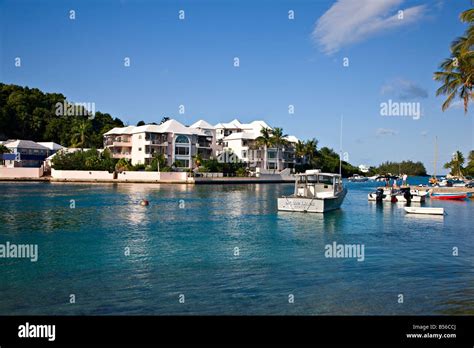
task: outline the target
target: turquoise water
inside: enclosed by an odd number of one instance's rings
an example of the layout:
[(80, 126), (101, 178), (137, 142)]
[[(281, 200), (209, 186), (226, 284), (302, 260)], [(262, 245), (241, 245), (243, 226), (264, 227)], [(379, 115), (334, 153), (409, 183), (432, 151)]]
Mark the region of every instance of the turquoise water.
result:
[[(427, 206), (444, 206), (448, 214), (445, 218), (408, 216), (399, 204), (367, 202), (367, 193), (374, 189), (375, 183), (347, 183), (349, 191), (341, 210), (322, 215), (276, 212), (276, 197), (291, 193), (294, 186), (286, 184), (187, 186), (183, 185), (24, 183), (0, 183), (0, 242), (38, 244), (39, 258), (37, 262), (24, 259), (0, 259), (0, 314), (91, 315), (128, 314), (307, 314), (311, 315), (382, 314), (474, 314), (474, 241), (473, 232), (474, 200), (459, 202), (427, 201)], [(334, 243), (364, 244), (365, 260), (360, 263), (354, 258), (325, 258), (325, 245)], [(147, 208), (137, 204), (143, 197), (151, 202)], [(75, 294), (76, 304), (69, 304), (70, 294)], [(398, 294), (403, 294), (405, 303), (398, 303)], [(459, 248), (459, 256), (453, 256), (453, 247)], [(290, 293), (294, 296), (294, 304), (288, 301)], [(184, 294), (184, 303), (179, 302), (180, 294)], [(71, 210), (71, 199), (75, 200), (75, 208)], [(124, 255), (128, 246), (131, 255)]]

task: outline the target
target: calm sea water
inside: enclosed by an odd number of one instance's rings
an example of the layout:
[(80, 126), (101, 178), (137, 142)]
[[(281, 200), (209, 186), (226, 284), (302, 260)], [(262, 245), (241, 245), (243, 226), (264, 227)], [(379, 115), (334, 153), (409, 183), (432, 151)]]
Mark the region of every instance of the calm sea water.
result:
[[(0, 314), (91, 315), (128, 314), (306, 314), (310, 315), (417, 314), (474, 314), (474, 200), (459, 202), (428, 201), (425, 206), (444, 206), (448, 214), (444, 217), (421, 217), (406, 215), (401, 204), (367, 202), (367, 193), (374, 189), (375, 183), (348, 183), (349, 192), (341, 209), (324, 215), (277, 212), (276, 197), (293, 191), (292, 184), (226, 185), (201, 186), (128, 184), (0, 183), (0, 242), (38, 244), (39, 258), (37, 262), (24, 259), (0, 259)], [(333, 243), (364, 244), (365, 260), (328, 258), (324, 257), (325, 245)], [(151, 202), (147, 208), (137, 204), (143, 197)], [(69, 304), (70, 294), (75, 294), (76, 304)], [(403, 294), (405, 303), (398, 303), (398, 294)], [(453, 256), (453, 247), (459, 248), (459, 256)], [(75, 200), (75, 209), (70, 209), (71, 199)], [(290, 293), (294, 296), (294, 304), (288, 301)], [(128, 246), (131, 255), (124, 255)], [(178, 302), (183, 293), (184, 303)]]

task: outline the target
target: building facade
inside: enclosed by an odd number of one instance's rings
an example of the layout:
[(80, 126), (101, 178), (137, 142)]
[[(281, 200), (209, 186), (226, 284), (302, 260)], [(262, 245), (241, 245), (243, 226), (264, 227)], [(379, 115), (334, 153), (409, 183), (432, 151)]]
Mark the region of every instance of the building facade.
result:
[[(104, 148), (108, 148), (114, 158), (125, 158), (130, 160), (133, 165), (141, 164), (149, 165), (157, 154), (164, 156), (168, 166), (175, 166), (182, 169), (193, 168), (194, 158), (198, 156), (204, 160), (214, 158), (224, 162), (235, 161), (247, 163), (249, 168), (256, 168), (274, 170), (278, 169), (293, 168), (295, 163), (294, 146), (298, 139), (292, 136), (287, 137), (287, 144), (278, 148), (274, 147), (268, 148), (266, 158), (264, 148), (258, 145), (257, 140), (263, 128), (271, 128), (266, 122), (258, 120), (248, 123), (242, 123), (238, 120), (234, 120), (228, 123), (219, 123), (214, 126), (202, 120), (196, 122), (190, 126), (186, 126), (175, 120), (171, 119), (159, 125), (151, 124), (140, 126), (132, 126), (115, 128), (104, 134)], [(231, 153), (232, 159), (228, 158)]]
[(260, 135), (263, 128), (272, 129), (267, 123), (261, 120), (254, 121), (246, 124), (236, 119), (228, 123), (219, 123), (215, 126), (217, 141), (219, 146), (218, 153), (226, 155), (230, 153), (235, 154), (232, 158), (242, 162), (247, 163), (250, 169), (254, 169), (258, 168), (266, 170), (282, 170), (288, 168), (294, 168), (295, 164), (295, 145), (298, 141), (297, 137), (291, 136), (286, 137), (287, 144), (279, 147), (271, 146), (266, 149), (266, 157), (265, 154), (265, 148), (259, 144), (257, 140)]
[(209, 159), (215, 155), (215, 131), (213, 127), (206, 122), (201, 120), (189, 127), (185, 126), (176, 120), (169, 120), (159, 125), (150, 124), (136, 127), (132, 126), (115, 128), (104, 134), (104, 148), (108, 148), (114, 158), (126, 158), (130, 160), (133, 165), (141, 164), (148, 165), (156, 155), (164, 155), (168, 167), (173, 165), (179, 168), (193, 168), (193, 158), (198, 155), (203, 159)]
[(27, 140), (10, 140), (2, 143), (10, 152), (2, 155), (2, 159), (5, 166), (10, 168), (17, 167), (28, 167), (32, 168), (34, 167), (38, 168), (42, 166), (44, 161), (51, 152), (49, 148), (33, 141)]

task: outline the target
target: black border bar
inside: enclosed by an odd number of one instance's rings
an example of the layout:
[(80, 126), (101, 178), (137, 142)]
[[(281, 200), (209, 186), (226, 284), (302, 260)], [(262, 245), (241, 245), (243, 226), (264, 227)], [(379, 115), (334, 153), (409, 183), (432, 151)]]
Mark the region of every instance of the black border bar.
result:
[[(394, 344), (423, 345), (474, 346), (474, 316), (0, 316), (0, 346), (4, 348), (20, 345), (47, 346), (77, 344), (118, 344), (135, 345), (148, 343), (185, 344), (212, 344), (235, 343), (240, 344), (251, 343), (266, 344), (270, 343), (289, 344), (317, 343), (334, 344)], [(51, 342), (46, 338), (18, 338), (19, 326), (28, 323), (38, 325), (55, 325), (55, 341)], [(435, 338), (431, 337), (407, 338), (407, 334), (423, 334), (456, 334), (456, 338)]]

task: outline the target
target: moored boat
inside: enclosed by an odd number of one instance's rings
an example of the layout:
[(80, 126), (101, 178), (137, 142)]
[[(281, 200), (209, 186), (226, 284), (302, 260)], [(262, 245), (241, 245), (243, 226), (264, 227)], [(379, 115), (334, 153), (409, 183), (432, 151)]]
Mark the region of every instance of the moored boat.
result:
[(375, 192), (372, 192), (368, 194), (368, 201), (372, 201), (383, 202), (381, 201), (390, 202), (397, 202), (396, 191), (391, 188), (387, 188), (383, 189), (382, 188), (378, 188)]
[(351, 182), (365, 182), (369, 180), (369, 178), (362, 176), (358, 174), (355, 174), (347, 179)]
[(467, 198), (468, 197), (467, 193), (463, 192), (448, 193), (432, 192), (430, 196), (431, 196), (431, 199), (442, 200), (463, 200)]
[(341, 175), (329, 173), (321, 173), (320, 170), (308, 170), (304, 173), (300, 174), (296, 174), (294, 194), (290, 196), (283, 196), (278, 198), (278, 210), (282, 211), (301, 212), (323, 213), (340, 208), (346, 195), (347, 191), (343, 184)]
[(425, 198), (426, 194), (422, 194), (417, 190), (411, 190), (407, 187), (408, 188), (402, 188), (397, 192), (395, 196), (396, 196), (398, 202), (403, 202), (410, 203), (412, 202), (417, 203), (421, 203), (425, 201)]
[(404, 209), (407, 213), (414, 214), (433, 215), (444, 215), (444, 208), (424, 207), (405, 207)]

